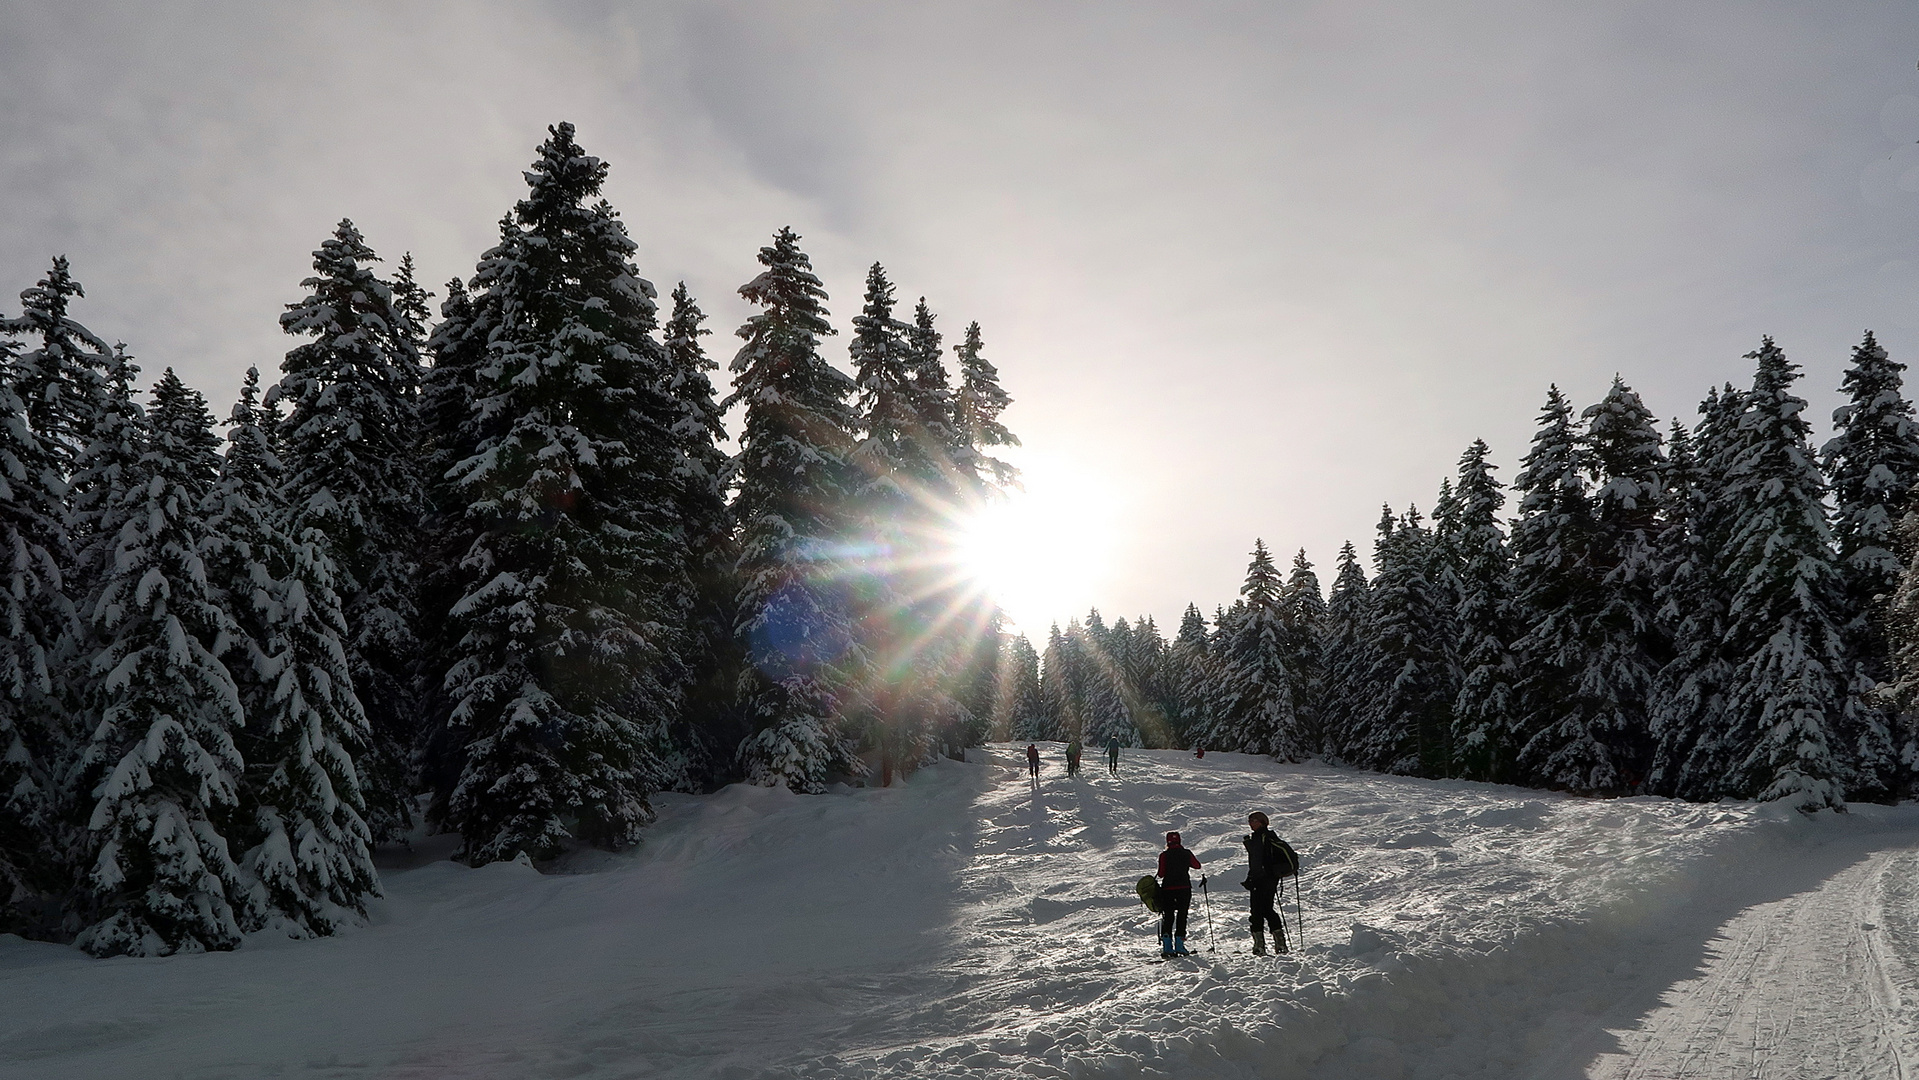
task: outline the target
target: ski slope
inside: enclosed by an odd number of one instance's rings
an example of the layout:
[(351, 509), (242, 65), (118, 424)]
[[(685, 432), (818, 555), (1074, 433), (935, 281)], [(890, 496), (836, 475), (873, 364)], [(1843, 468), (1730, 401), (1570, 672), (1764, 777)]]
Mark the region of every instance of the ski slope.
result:
[[(807, 797), (740, 785), (706, 797), (666, 796), (641, 851), (580, 857), (556, 874), (508, 863), (473, 870), (444, 860), (445, 840), (428, 841), (390, 864), (372, 925), (332, 939), (299, 943), (257, 936), (235, 954), (93, 961), (67, 948), (0, 937), (0, 1075), (8, 1078), (897, 1077), (1919, 1077), (1919, 808), (1867, 808), (1810, 820), (1770, 807), (1570, 798), (1520, 789), (1396, 778), (1223, 754), (1127, 751), (1119, 778), (1106, 777), (1103, 756), (1068, 781), (1058, 745), (1045, 745), (1047, 769), (1035, 792), (1017, 747), (999, 746), (922, 771), (896, 787)], [(1246, 810), (1263, 808), (1305, 858), (1304, 946), (1279, 958), (1246, 954), (1243, 825)], [(1169, 829), (1179, 829), (1209, 873), (1214, 952), (1157, 964), (1156, 924), (1132, 895)], [(1189, 945), (1208, 949), (1206, 907), (1196, 899)]]

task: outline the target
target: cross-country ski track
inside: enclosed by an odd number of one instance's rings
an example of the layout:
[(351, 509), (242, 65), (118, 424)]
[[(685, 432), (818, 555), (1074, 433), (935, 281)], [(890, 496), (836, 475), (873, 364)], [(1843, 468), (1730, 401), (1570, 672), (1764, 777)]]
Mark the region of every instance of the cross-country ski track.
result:
[[(293, 942), (258, 935), (233, 954), (93, 961), (68, 948), (0, 936), (0, 1076), (15, 1078), (892, 1077), (1174, 1077), (1919, 1078), (1919, 807), (1861, 807), (1808, 819), (1781, 807), (1576, 798), (1508, 787), (1408, 779), (1233, 755), (1127, 750), (1117, 778), (1097, 753), (1069, 780), (1058, 744), (1042, 744), (1047, 766), (1036, 791), (1017, 746), (992, 746), (883, 790), (839, 788), (821, 797), (739, 786), (708, 796), (660, 796), (660, 819), (636, 852), (579, 856), (547, 875), (513, 863), (472, 870), (448, 861), (445, 837), (390, 855), (372, 924), (325, 941)], [(1248, 955), (1241, 837), (1247, 810), (1263, 808), (1304, 857), (1305, 943), (1283, 958)], [(1200, 957), (1157, 964), (1156, 926), (1132, 893), (1172, 828), (1206, 865), (1211, 911), (1196, 897), (1189, 940)]]

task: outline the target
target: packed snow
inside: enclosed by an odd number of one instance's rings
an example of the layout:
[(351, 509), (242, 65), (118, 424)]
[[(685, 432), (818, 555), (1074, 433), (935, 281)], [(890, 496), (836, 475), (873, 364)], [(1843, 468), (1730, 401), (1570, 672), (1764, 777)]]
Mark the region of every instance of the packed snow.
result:
[[(737, 784), (711, 796), (659, 796), (660, 819), (633, 853), (583, 855), (545, 875), (521, 861), (470, 869), (447, 860), (444, 838), (389, 857), (371, 926), (308, 942), (254, 935), (235, 953), (93, 960), (71, 948), (0, 936), (0, 1071), (7, 1077), (990, 1077), (1906, 1077), (1919, 1065), (1919, 807), (1866, 807), (1809, 818), (1777, 806), (1582, 799), (1507, 787), (1402, 778), (1234, 755), (1127, 750), (1116, 778), (1097, 757), (1069, 781), (1058, 744), (1044, 744), (1047, 767), (1035, 792), (1018, 746), (995, 746), (921, 771), (888, 789), (836, 788), (820, 797)], [(1304, 890), (1287, 890), (1289, 924), (1303, 912), (1304, 938), (1287, 957), (1250, 955), (1240, 840), (1247, 810), (1263, 808), (1305, 859)], [(1169, 829), (1179, 829), (1210, 877), (1187, 940), (1201, 955), (1160, 963), (1155, 920), (1133, 896)]]

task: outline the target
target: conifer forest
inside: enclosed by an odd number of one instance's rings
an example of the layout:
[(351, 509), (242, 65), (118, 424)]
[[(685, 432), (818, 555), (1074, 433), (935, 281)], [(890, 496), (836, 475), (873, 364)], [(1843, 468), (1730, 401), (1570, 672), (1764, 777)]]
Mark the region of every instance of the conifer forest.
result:
[(873, 264), (839, 359), (826, 288), (791, 228), (740, 261), (749, 316), (721, 375), (719, 336), (683, 283), (661, 300), (617, 211), (599, 196), (609, 168), (556, 124), (472, 275), (429, 290), (408, 257), (384, 262), (350, 220), (323, 239), (280, 322), (289, 344), (275, 371), (250, 370), (223, 419), (170, 369), (142, 384), (135, 350), (86, 329), (77, 271), (60, 257), (0, 323), (0, 620), (0, 930), (114, 956), (230, 949), (255, 930), (320, 937), (363, 920), (381, 887), (372, 851), (424, 830), (456, 835), (469, 865), (642, 844), (656, 792), (707, 792), (737, 781), (817, 794), (833, 783), (875, 784), (991, 739), (1215, 750), (1592, 795), (1777, 801), (1809, 811), (1906, 797), (1919, 773), (1919, 513), (1919, 432), (1897, 362), (1867, 333), (1852, 354), (1830, 440), (1815, 446), (1795, 363), (1768, 337), (1751, 352), (1752, 384), (1709, 389), (1695, 416), (1661, 423), (1622, 380), (1586, 408), (1549, 388), (1520, 469), (1503, 483), (1484, 441), (1467, 446), (1427, 510), (1383, 508), (1369, 558), (1348, 542), (1326, 588), (1303, 550), (1287, 565), (1260, 539), (1231, 606), (1188, 606), (1176, 630), (1090, 611), (1036, 641), (1007, 631), (988, 594), (954, 570), (953, 527), (1018, 483), (1002, 414), (1011, 403), (977, 322), (956, 333)]

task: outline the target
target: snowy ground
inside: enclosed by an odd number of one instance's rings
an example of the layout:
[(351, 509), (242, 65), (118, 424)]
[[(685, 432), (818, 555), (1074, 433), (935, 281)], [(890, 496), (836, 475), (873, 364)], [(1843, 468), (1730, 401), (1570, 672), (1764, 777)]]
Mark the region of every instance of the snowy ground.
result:
[[(94, 962), (69, 949), (0, 937), (0, 1075), (10, 1078), (1007, 1076), (1072, 1077), (1919, 1077), (1919, 808), (1869, 808), (1810, 821), (1769, 808), (1574, 799), (1509, 788), (1409, 780), (1234, 756), (1129, 751), (1117, 780), (1097, 761), (1069, 782), (1054, 746), (1037, 796), (1014, 747), (926, 770), (894, 789), (803, 797), (741, 786), (704, 798), (667, 797), (643, 851), (584, 860), (558, 875), (509, 864), (471, 870), (442, 860), (432, 843), (390, 868), (374, 926), (327, 941), (252, 940), (236, 954)], [(1247, 809), (1264, 808), (1307, 860), (1305, 947), (1282, 959), (1247, 955), (1239, 836)], [(1131, 889), (1174, 827), (1211, 871), (1216, 954), (1159, 964), (1153, 926)], [(1207, 947), (1204, 907), (1195, 906), (1193, 944)]]

